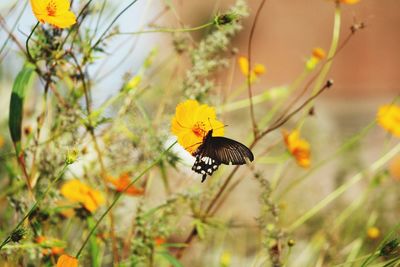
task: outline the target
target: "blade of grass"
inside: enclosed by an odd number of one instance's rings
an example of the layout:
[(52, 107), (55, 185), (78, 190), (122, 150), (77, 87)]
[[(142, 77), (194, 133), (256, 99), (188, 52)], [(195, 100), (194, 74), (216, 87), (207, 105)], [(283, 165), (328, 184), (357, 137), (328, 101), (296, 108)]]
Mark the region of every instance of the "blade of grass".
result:
[(16, 155), (17, 160), (23, 172), (29, 191), (33, 197), (32, 189), (28, 173), (27, 172), (23, 152), (22, 154), (21, 138), (23, 115), (23, 104), (28, 90), (31, 88), (34, 76), (35, 70), (35, 66), (29, 63), (26, 63), (18, 74), (14, 82), (11, 95), (9, 111), (9, 128), (12, 141), (15, 149)]
[(312, 217), (345, 192), (364, 177), (365, 172), (369, 172), (374, 173), (379, 169), (398, 153), (400, 152), (400, 143), (399, 143), (382, 157), (372, 164), (370, 168), (368, 168), (363, 172), (360, 172), (355, 175), (347, 182), (341, 186), (331, 193), (303, 215), (290, 225), (287, 229), (288, 233), (293, 231), (303, 224)]

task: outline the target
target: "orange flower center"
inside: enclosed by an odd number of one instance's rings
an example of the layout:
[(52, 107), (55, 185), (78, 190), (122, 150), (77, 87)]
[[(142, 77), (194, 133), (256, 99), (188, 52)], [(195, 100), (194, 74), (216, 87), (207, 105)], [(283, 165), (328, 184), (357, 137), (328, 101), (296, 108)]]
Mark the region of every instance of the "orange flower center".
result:
[(205, 125), (203, 122), (197, 122), (192, 128), (193, 133), (198, 137), (203, 138), (205, 135), (206, 134)]
[(47, 6), (46, 8), (48, 16), (55, 16), (56, 14), (57, 6), (55, 2), (54, 1), (50, 1)]

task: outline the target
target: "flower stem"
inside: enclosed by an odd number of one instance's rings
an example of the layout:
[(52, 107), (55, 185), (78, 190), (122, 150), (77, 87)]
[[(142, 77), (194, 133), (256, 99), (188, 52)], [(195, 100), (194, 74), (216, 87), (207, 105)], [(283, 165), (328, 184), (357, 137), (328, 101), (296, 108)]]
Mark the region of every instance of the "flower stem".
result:
[(400, 142), (395, 147), (374, 163), (370, 167), (363, 171), (358, 173), (352, 177), (349, 181), (344, 184), (331, 193), (316, 205), (312, 208), (290, 225), (287, 229), (288, 232), (291, 232), (300, 226), (316, 214), (330, 203), (336, 199), (364, 177), (364, 173), (374, 173), (379, 169), (398, 153), (400, 152)]
[(105, 217), (115, 205), (118, 201), (122, 195), (124, 193), (137, 181), (142, 177), (151, 169), (159, 163), (165, 155), (177, 142), (176, 140), (174, 143), (170, 145), (167, 149), (163, 151), (159, 157), (150, 164), (138, 175), (124, 188), (124, 190), (117, 192), (113, 200), (110, 205), (106, 210), (100, 217), (93, 227), (92, 228), (78, 251), (75, 258), (79, 258), (84, 248), (95, 231), (99, 225)]
[[(133, 32), (125, 32), (117, 33), (114, 35), (132, 35), (150, 33), (169, 33), (186, 32), (190, 32), (199, 30), (204, 29), (210, 26), (214, 25), (214, 22), (209, 22), (207, 23), (196, 27), (188, 28), (180, 28), (176, 29), (170, 28), (163, 28), (151, 30), (145, 30)], [(109, 35), (107, 38), (110, 37)]]
[(68, 165), (66, 163), (60, 172), (53, 181), (49, 184), (47, 188), (43, 194), (34, 204), (30, 209), (28, 212), (19, 222), (14, 228), (11, 232), (0, 245), (0, 250), (8, 243), (10, 242), (12, 233), (20, 227), (23, 223), (35, 210), (41, 203), (45, 198), (50, 189), (51, 189), (58, 180), (62, 177), (66, 170)]
[(40, 22), (37, 22), (30, 33), (27, 39), (25, 44), (26, 48), (26, 52), (28, 57), (28, 59), (30, 62), (34, 62), (34, 61), (30, 53), (29, 46), (29, 42), (31, 38), (32, 37), (34, 32), (38, 26)]
[[(334, 20), (333, 33), (331, 44), (328, 54), (327, 59), (331, 59), (335, 56), (338, 46), (340, 37), (341, 15), (341, 11), (340, 4), (336, 4), (334, 16)], [(312, 92), (313, 94), (317, 92), (319, 88), (321, 88), (322, 84), (326, 81), (326, 77), (328, 73), (331, 68), (333, 61), (334, 60), (328, 60), (321, 70), (313, 88)], [(306, 109), (307, 113), (308, 109)]]

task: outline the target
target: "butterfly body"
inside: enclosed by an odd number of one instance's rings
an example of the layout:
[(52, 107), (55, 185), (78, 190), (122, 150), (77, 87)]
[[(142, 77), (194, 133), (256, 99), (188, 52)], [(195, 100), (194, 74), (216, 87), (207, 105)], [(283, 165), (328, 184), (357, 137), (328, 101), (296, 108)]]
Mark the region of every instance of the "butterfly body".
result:
[(202, 143), (193, 154), (196, 159), (192, 169), (194, 171), (197, 173), (202, 174), (202, 182), (204, 182), (207, 177), (207, 175), (211, 176), (218, 168), (220, 164), (231, 165), (242, 165), (246, 163), (246, 159), (253, 162), (254, 157), (250, 149), (244, 145), (234, 140), (227, 138), (218, 136), (216, 137), (212, 136), (213, 130), (210, 130), (205, 136)]

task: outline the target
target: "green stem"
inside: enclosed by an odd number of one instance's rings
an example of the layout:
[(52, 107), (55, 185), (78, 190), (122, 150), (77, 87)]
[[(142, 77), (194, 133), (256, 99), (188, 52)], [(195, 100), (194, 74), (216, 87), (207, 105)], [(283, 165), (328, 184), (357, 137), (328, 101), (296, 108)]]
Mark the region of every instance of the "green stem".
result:
[(14, 228), (11, 232), (0, 245), (0, 250), (11, 240), (11, 236), (13, 232), (17, 230), (23, 223), (35, 210), (41, 203), (45, 198), (47, 194), (49, 191), (58, 180), (62, 177), (66, 170), (68, 165), (66, 163), (63, 168), (57, 177), (49, 184), (47, 188), (43, 194), (34, 204), (30, 209), (28, 212), (19, 222)]
[(379, 159), (363, 172), (360, 172), (355, 175), (347, 182), (341, 186), (331, 193), (316, 205), (299, 218), (293, 223), (288, 227), (287, 231), (291, 232), (300, 226), (305, 222), (316, 214), (330, 203), (336, 199), (364, 177), (364, 173), (374, 173), (379, 169), (398, 153), (400, 152), (400, 142), (395, 147)]
[(103, 39), (106, 34), (111, 28), (114, 24), (119, 18), (122, 14), (126, 12), (130, 7), (138, 1), (139, 0), (134, 0), (129, 4), (119, 13), (117, 15), (106, 29), (101, 35), (95, 43), (91, 48), (90, 50), (92, 50), (98, 46), (96, 45), (100, 45), (98, 44), (103, 41)]
[(34, 32), (38, 26), (40, 22), (37, 22), (36, 24), (29, 35), (27, 39), (25, 44), (26, 48), (26, 52), (28, 57), (28, 59), (30, 62), (34, 62), (34, 61), (30, 53), (29, 48), (29, 41), (31, 38)]
[(149, 165), (127, 185), (124, 189), (124, 190), (117, 192), (113, 200), (110, 205), (106, 210), (100, 217), (98, 220), (92, 228), (87, 236), (84, 241), (82, 245), (78, 251), (75, 257), (78, 259), (80, 256), (84, 248), (95, 231), (99, 225), (105, 217), (115, 205), (117, 202), (126, 191), (129, 188), (137, 181), (142, 177), (151, 169), (159, 163), (167, 152), (178, 142), (176, 140), (174, 143), (170, 145), (167, 149), (163, 151), (161, 155)]
[(186, 32), (190, 32), (200, 30), (208, 27), (214, 25), (214, 22), (209, 22), (207, 23), (196, 27), (188, 28), (182, 28), (178, 29), (168, 28), (163, 28), (151, 30), (145, 30), (133, 32), (124, 32), (118, 33), (115, 35), (132, 35), (148, 33), (169, 33)]
[(362, 139), (376, 124), (375, 120), (370, 123), (358, 133), (356, 134), (347, 141), (340, 147), (331, 155), (316, 164), (306, 173), (298, 178), (294, 179), (287, 187), (287, 188), (283, 190), (280, 194), (279, 199), (283, 198), (285, 196), (299, 184), (309, 177), (313, 173), (319, 169), (327, 163), (331, 162), (331, 161), (345, 151), (349, 149)]
[[(28, 1), (26, 1), (23, 7), (23, 8), (19, 14), (16, 20), (10, 30), (7, 37), (2, 46), (0, 49), (0, 55), (2, 54), (8, 43), (12, 37), (12, 35), (15, 29), (19, 24), (20, 21), (22, 17), (25, 12), (25, 10), (28, 4)], [(2, 16), (0, 19), (3, 20)], [(2, 27), (5, 28), (6, 26)]]
[[(335, 12), (334, 17), (334, 23), (332, 40), (330, 48), (327, 56), (328, 60), (321, 70), (321, 71), (315, 83), (313, 90), (313, 94), (319, 90), (326, 81), (326, 77), (328, 73), (331, 68), (333, 61), (328, 59), (332, 59), (335, 55), (338, 47), (340, 37), (341, 15), (341, 9), (339, 4), (336, 4)], [(305, 110), (308, 111), (308, 109)]]

